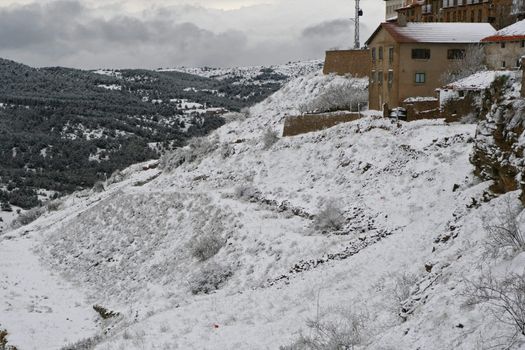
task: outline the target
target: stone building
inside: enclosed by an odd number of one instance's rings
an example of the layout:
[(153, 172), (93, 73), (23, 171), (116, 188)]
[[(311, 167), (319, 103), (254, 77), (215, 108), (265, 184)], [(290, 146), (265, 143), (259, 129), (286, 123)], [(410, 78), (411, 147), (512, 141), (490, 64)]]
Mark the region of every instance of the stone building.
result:
[(349, 74), (355, 77), (368, 77), (370, 61), (369, 60), (369, 51), (366, 49), (352, 50), (331, 50), (326, 52), (325, 62), (323, 69), (323, 74), (331, 74), (344, 75)]
[(416, 97), (436, 97), (435, 90), (441, 86), (441, 77), (452, 62), (462, 58), (466, 49), (469, 45), (478, 44), (481, 39), (492, 35), (496, 32), (490, 24), (484, 23), (404, 23), (398, 20), (398, 23), (382, 23), (371, 36), (366, 43), (369, 48), (371, 64), (370, 70), (369, 99), (369, 109), (382, 110), (385, 106), (389, 108), (402, 106), (405, 100)]
[(397, 19), (397, 10), (403, 7), (404, 5), (404, 0), (384, 0), (385, 2), (385, 21), (389, 21)]
[(440, 110), (441, 116), (448, 122), (452, 122), (459, 121), (459, 118), (467, 117), (470, 115), (474, 117), (480, 114), (483, 107), (484, 95), (488, 90), (497, 77), (507, 75), (511, 72), (493, 71), (481, 71), (455, 82), (449, 84), (439, 89), (438, 88)]
[(486, 64), (491, 69), (518, 69), (521, 65), (521, 60), (522, 56), (525, 56), (525, 19), (498, 31), (495, 34), (485, 38), (481, 41), (485, 44)]
[(500, 29), (514, 23), (518, 17), (518, 10), (513, 10), (513, 0), (429, 0), (417, 1), (409, 0), (404, 7), (397, 10), (399, 16), (403, 16), (410, 22), (452, 22), (489, 23), (493, 25), (496, 29)]

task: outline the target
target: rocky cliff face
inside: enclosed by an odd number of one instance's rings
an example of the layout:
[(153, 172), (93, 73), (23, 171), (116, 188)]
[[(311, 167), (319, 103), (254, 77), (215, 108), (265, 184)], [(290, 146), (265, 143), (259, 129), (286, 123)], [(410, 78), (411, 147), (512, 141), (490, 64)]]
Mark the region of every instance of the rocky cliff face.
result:
[[(506, 76), (498, 77), (491, 86), (485, 97), (476, 134), (475, 148), (471, 160), (476, 168), (476, 174), (485, 180), (493, 180), (495, 184), (491, 185), (491, 190), (499, 194), (520, 189), (525, 189), (525, 185), (522, 181), (523, 168), (524, 164), (523, 155), (525, 144), (525, 99), (520, 97), (521, 84), (519, 74), (510, 74)], [(521, 194), (522, 202), (525, 202), (525, 195)]]

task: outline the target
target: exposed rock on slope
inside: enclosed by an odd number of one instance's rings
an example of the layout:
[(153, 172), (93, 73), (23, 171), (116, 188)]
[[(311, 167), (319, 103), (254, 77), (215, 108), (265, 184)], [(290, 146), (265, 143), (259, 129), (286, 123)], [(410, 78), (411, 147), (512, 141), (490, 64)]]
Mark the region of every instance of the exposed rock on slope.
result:
[(504, 193), (521, 188), (522, 173), (524, 164), (523, 153), (525, 143), (523, 143), (525, 122), (525, 100), (519, 97), (521, 87), (519, 74), (508, 73), (509, 75), (499, 77), (494, 81), (485, 97), (484, 108), (478, 125), (475, 150), (471, 159), (476, 168), (476, 173), (483, 178), (493, 180), (495, 184), (490, 188), (497, 193)]

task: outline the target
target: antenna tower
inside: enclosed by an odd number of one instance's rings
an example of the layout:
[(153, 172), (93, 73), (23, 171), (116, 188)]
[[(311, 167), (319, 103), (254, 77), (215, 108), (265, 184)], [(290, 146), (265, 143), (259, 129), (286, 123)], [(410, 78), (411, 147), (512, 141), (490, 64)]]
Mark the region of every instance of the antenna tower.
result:
[(363, 14), (363, 12), (360, 8), (360, 0), (355, 0), (355, 17), (354, 21), (355, 25), (354, 36), (355, 34), (354, 41), (354, 48), (359, 50), (360, 46), (360, 18)]

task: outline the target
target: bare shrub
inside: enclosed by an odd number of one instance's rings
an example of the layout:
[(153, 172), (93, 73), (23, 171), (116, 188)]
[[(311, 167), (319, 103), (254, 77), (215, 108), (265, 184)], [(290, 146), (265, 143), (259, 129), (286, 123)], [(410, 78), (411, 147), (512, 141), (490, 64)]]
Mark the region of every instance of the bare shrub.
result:
[(519, 203), (513, 204), (509, 198), (504, 203), (503, 208), (489, 218), (484, 218), (484, 227), (488, 234), (488, 246), (496, 256), (501, 248), (511, 248), (515, 253), (525, 251), (525, 233), (521, 231), (517, 218), (523, 209)]
[(49, 212), (54, 211), (58, 211), (63, 205), (63, 201), (61, 200), (55, 199), (57, 200), (54, 200), (47, 202), (46, 207)]
[(220, 288), (233, 274), (232, 268), (228, 265), (224, 265), (216, 263), (208, 263), (194, 274), (189, 280), (190, 288), (192, 294), (208, 294)]
[(8, 332), (5, 330), (0, 329), (0, 350), (17, 350), (17, 347), (10, 345), (8, 345), (8, 339), (7, 341)]
[(410, 297), (412, 289), (418, 278), (417, 275), (413, 274), (404, 273), (396, 276), (394, 280), (394, 290), (393, 290), (396, 301), (400, 304), (407, 300)]
[(160, 330), (161, 333), (168, 333), (170, 331), (170, 327), (166, 324), (162, 324), (164, 325), (161, 325), (159, 330)]
[(225, 244), (225, 240), (222, 236), (220, 228), (210, 229), (206, 231), (199, 229), (197, 229), (196, 233), (190, 242), (190, 249), (192, 256), (196, 258), (200, 261), (205, 261), (217, 254), (220, 250)]
[(191, 139), (186, 147), (176, 149), (174, 151), (165, 153), (161, 158), (159, 162), (159, 168), (169, 172), (186, 163), (191, 163), (200, 160), (217, 149), (219, 145), (219, 141), (217, 137), (200, 137)]
[(363, 344), (364, 340), (364, 334), (367, 318), (364, 314), (358, 314), (345, 313), (331, 320), (311, 320), (307, 321), (307, 326), (310, 330), (309, 335), (301, 334), (293, 344), (288, 346), (281, 346), (279, 350), (349, 350), (353, 349), (357, 346)]
[(256, 187), (251, 184), (246, 183), (238, 186), (235, 188), (234, 193), (235, 197), (246, 201), (252, 201), (250, 202), (256, 201), (256, 199), (260, 196), (260, 192)]
[(279, 139), (278, 133), (274, 130), (268, 128), (263, 135), (262, 139), (263, 141), (263, 148), (266, 150), (270, 149)]
[(525, 336), (525, 274), (521, 274), (511, 273), (501, 279), (495, 279), (490, 273), (481, 277), (479, 281), (475, 282), (471, 282), (467, 294), (471, 298), (470, 303), (487, 303), (492, 307), (495, 318), (503, 324), (511, 326), (515, 332), (507, 341), (512, 342), (519, 337)]
[(301, 112), (306, 112), (304, 111), (313, 112), (326, 112), (340, 110), (358, 111), (359, 105), (368, 102), (368, 93), (366, 89), (356, 87), (350, 80), (340, 85), (332, 85), (328, 87), (323, 91), (313, 101), (306, 105), (299, 106)]
[(94, 193), (100, 193), (105, 191), (105, 187), (103, 182), (99, 181), (100, 182), (96, 182), (92, 189)]
[(117, 170), (113, 172), (109, 178), (108, 177), (107, 184), (109, 185), (121, 182), (126, 178), (125, 174), (121, 171), (119, 170)]
[(115, 312), (104, 307), (99, 305), (94, 305), (93, 308), (100, 316), (103, 320), (113, 318), (120, 316), (120, 313), (116, 312)]
[(248, 116), (248, 112), (244, 112), (240, 111), (242, 112), (231, 112), (223, 114), (222, 117), (225, 121), (227, 123), (229, 123), (237, 121), (244, 121)]
[(469, 76), (479, 71), (485, 70), (486, 68), (484, 64), (485, 58), (485, 52), (482, 45), (477, 44), (468, 46), (465, 50), (463, 59), (457, 59), (450, 61), (452, 62), (449, 67), (441, 76), (441, 80), (442, 84), (446, 85)]
[(60, 350), (91, 350), (95, 348), (103, 339), (102, 336), (94, 336), (89, 338), (83, 339), (75, 343), (67, 345), (61, 348)]
[(315, 216), (313, 224), (314, 229), (322, 232), (323, 233), (327, 233), (333, 231), (338, 231), (342, 229), (345, 225), (345, 221), (344, 213), (340, 205), (337, 201), (333, 200), (328, 200), (324, 205), (319, 211), (317, 215)]
[(20, 214), (19, 215), (11, 224), (12, 228), (16, 228), (27, 225), (38, 219), (38, 218), (44, 214), (45, 210), (43, 207), (37, 207), (29, 210)]
[(225, 159), (226, 159), (234, 155), (235, 153), (235, 149), (232, 144), (225, 143), (220, 146), (220, 153), (222, 158)]

